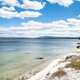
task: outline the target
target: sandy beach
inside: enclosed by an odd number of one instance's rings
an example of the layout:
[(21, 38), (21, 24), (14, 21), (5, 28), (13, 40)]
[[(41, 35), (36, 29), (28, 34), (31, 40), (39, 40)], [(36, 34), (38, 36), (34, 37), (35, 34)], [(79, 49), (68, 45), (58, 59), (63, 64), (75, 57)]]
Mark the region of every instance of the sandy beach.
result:
[[(79, 77), (80, 73), (80, 70), (75, 70), (75, 69), (65, 65), (69, 64), (71, 61), (72, 60), (76, 58), (74, 57), (78, 57), (75, 59), (79, 60), (80, 58), (80, 49), (78, 49), (74, 51), (73, 52), (60, 57), (53, 60), (49, 65), (47, 64), (44, 66), (48, 66), (43, 69), (44, 68), (39, 66), (28, 73), (23, 75), (18, 78), (14, 79), (15, 80), (80, 80), (80, 75)], [(61, 71), (61, 70), (65, 71), (67, 75), (61, 76), (63, 77), (58, 78), (58, 76), (57, 76), (53, 78), (52, 79), (52, 74), (56, 72), (57, 71)]]

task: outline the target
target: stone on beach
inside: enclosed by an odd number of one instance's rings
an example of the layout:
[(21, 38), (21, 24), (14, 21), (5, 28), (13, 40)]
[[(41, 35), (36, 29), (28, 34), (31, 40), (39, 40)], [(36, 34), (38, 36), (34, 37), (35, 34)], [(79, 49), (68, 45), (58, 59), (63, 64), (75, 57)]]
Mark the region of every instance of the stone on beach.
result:
[(69, 59), (73, 56), (71, 55), (69, 56), (67, 56), (66, 59)]
[(71, 59), (76, 56), (74, 55), (70, 55), (65, 58), (67, 59)]
[(72, 60), (80, 61), (80, 56), (74, 56), (76, 57), (72, 57), (71, 61)]
[(77, 48), (80, 49), (80, 45), (78, 45)]
[(39, 58), (34, 58), (37, 59), (44, 59), (44, 57), (37, 57)]
[(80, 44), (80, 43), (76, 43), (79, 44)]

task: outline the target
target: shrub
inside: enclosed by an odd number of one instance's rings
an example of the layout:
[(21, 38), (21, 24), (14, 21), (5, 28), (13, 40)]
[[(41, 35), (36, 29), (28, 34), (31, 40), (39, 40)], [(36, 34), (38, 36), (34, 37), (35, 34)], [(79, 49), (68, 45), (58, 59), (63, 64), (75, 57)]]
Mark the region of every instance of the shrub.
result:
[(56, 72), (51, 75), (52, 78), (58, 77), (59, 78), (65, 75), (67, 75), (65, 71), (61, 70), (60, 70)]
[(79, 70), (80, 68), (80, 61), (72, 61), (69, 65), (69, 67), (76, 68), (74, 69)]

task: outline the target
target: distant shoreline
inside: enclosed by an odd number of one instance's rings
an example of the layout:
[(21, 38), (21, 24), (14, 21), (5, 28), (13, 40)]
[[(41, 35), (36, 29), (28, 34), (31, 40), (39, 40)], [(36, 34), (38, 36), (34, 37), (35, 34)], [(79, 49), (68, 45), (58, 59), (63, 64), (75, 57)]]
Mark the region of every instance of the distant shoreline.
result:
[(79, 37), (41, 37), (33, 38), (21, 37), (0, 37), (0, 39), (79, 39)]

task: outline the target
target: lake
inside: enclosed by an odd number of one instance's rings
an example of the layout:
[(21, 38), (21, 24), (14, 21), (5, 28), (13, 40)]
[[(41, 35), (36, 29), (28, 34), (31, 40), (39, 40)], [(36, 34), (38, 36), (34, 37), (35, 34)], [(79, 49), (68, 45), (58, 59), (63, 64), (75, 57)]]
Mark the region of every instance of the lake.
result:
[[(0, 80), (7, 80), (9, 77), (11, 80), (21, 75), (43, 63), (44, 63), (51, 59), (55, 59), (54, 58), (59, 56), (62, 55), (69, 53), (75, 50), (78, 42), (80, 41), (77, 39), (0, 39)], [(36, 60), (38, 59), (35, 59), (39, 57), (44, 57), (44, 59), (42, 60)]]

